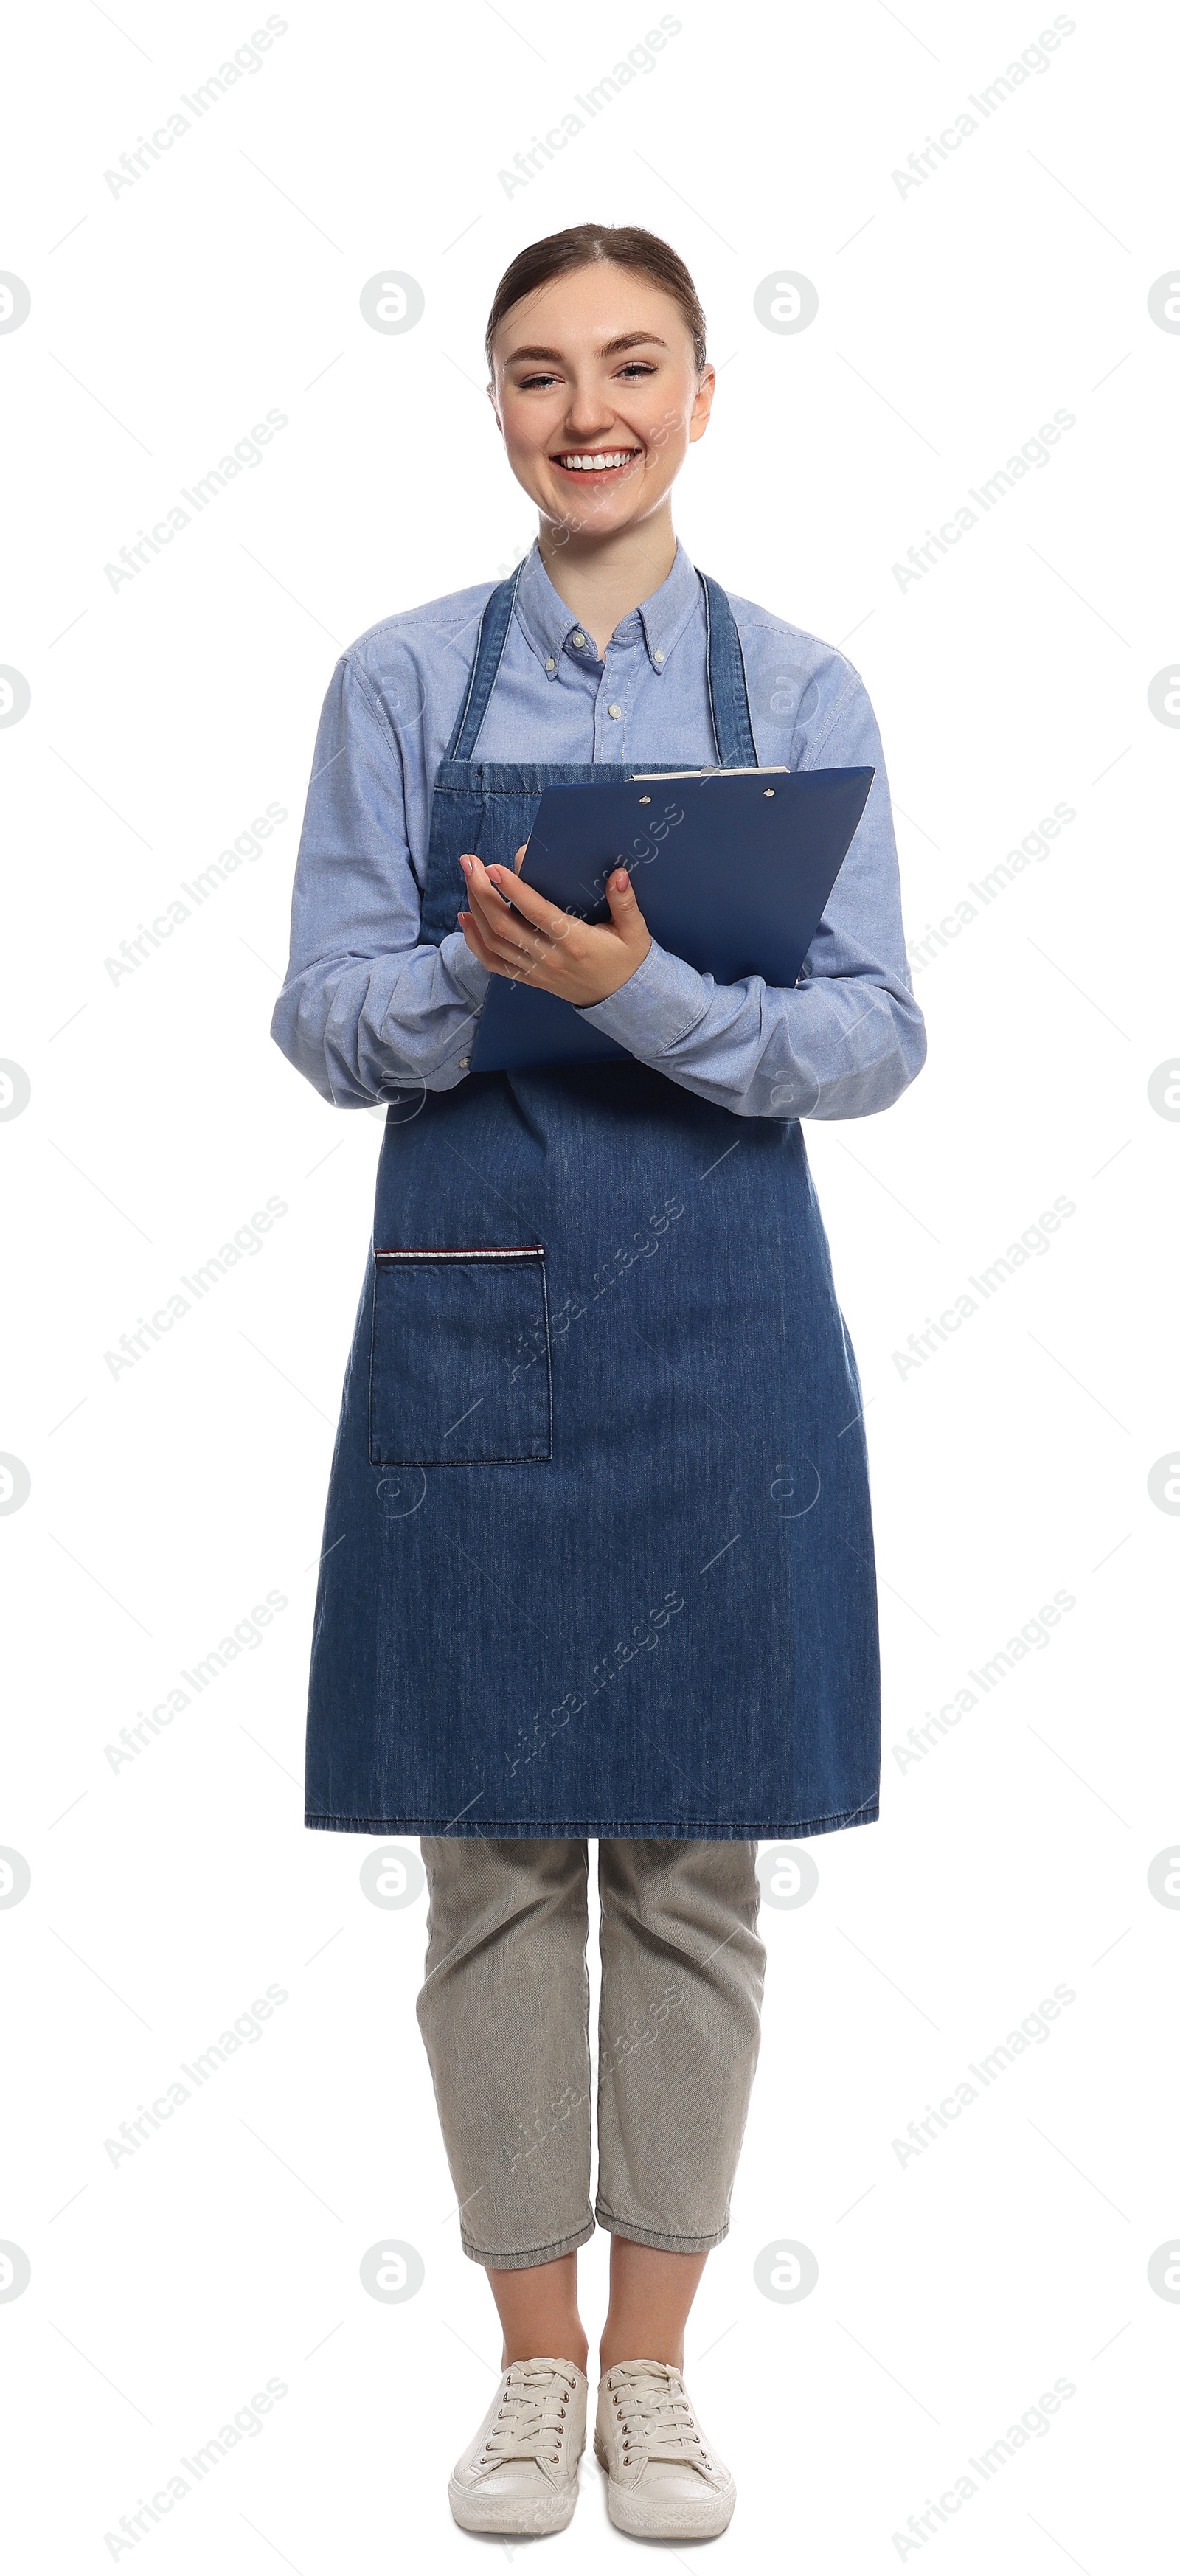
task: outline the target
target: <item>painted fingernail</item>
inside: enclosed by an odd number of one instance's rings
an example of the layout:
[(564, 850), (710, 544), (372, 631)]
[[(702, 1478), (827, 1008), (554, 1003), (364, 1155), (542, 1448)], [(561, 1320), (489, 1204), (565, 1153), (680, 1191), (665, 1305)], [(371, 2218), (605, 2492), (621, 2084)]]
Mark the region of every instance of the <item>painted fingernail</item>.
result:
[(468, 857), (462, 856), (460, 862), (466, 876), (470, 873), (471, 861)]

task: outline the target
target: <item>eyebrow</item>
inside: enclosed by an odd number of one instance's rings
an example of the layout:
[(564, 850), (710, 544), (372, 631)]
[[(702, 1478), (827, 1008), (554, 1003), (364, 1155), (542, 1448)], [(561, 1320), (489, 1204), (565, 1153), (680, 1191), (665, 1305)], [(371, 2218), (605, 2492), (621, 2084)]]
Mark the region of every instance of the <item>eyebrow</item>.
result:
[[(600, 347), (594, 354), (600, 358), (609, 358), (628, 349), (640, 346), (652, 346), (666, 350), (668, 344), (656, 335), (643, 332), (637, 332), (618, 337)], [(527, 346), (512, 351), (504, 364), (509, 365), (523, 361), (561, 361), (563, 353), (557, 349), (541, 346)]]

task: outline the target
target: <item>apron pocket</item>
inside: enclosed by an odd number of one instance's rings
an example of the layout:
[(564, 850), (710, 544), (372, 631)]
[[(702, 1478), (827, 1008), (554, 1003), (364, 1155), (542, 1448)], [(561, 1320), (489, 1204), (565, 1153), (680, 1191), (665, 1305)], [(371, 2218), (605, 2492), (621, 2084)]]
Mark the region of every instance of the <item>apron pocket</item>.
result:
[(543, 1247), (533, 1246), (501, 1250), (376, 1250), (370, 1389), (369, 1452), (371, 1465), (548, 1461), (553, 1455), (550, 1342)]

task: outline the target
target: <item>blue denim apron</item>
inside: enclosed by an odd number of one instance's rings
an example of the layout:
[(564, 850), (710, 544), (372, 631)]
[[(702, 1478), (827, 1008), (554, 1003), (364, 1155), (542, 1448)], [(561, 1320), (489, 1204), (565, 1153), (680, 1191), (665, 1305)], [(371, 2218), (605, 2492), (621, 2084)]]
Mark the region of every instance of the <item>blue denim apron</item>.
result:
[[(345, 1382), (332, 1468), (314, 1623), (307, 1744), (306, 1824), (324, 1829), (440, 1835), (765, 1838), (814, 1835), (878, 1816), (879, 1696), (875, 1576), (860, 1385), (798, 1122), (735, 1117), (632, 1058), (576, 1068), (473, 1074), (445, 1093), (407, 1087), (389, 1107), (377, 1181), (374, 1235)], [(511, 867), (547, 784), (626, 778), (636, 766), (482, 764), (473, 756), (513, 612), (515, 573), (487, 601), (467, 695), (435, 784), (420, 939), (442, 942), (466, 899), (460, 852)], [(739, 637), (725, 592), (705, 577), (709, 691), (718, 762), (756, 764)]]

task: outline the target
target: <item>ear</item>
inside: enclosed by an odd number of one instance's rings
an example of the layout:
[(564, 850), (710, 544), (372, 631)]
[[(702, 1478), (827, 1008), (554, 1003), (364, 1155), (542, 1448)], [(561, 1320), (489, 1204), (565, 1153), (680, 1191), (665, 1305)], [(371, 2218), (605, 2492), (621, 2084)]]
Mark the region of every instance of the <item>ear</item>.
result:
[(703, 370), (689, 419), (689, 435), (690, 443), (699, 439), (704, 433), (709, 421), (716, 381), (716, 370), (708, 363)]

